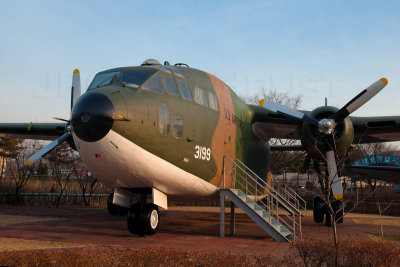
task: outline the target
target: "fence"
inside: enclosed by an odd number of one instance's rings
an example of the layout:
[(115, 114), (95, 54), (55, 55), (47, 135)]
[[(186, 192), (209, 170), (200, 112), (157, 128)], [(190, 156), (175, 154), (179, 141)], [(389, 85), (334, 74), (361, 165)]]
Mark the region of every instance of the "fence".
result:
[[(40, 206), (50, 206), (55, 205), (59, 195), (58, 193), (20, 193), (19, 198), (20, 203), (25, 205)], [(70, 205), (83, 205), (84, 201), (83, 200), (82, 194), (62, 194), (60, 204), (61, 206)], [(106, 207), (109, 194), (92, 194), (89, 198), (89, 194), (86, 194), (86, 198), (87, 198), (91, 206), (99, 206)], [(16, 193), (0, 193), (0, 204), (16, 204)]]

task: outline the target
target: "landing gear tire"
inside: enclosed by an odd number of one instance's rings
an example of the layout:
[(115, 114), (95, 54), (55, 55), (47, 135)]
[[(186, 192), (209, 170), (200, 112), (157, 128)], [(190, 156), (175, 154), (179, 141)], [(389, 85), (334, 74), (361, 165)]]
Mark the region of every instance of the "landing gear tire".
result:
[(123, 207), (113, 204), (113, 201), (114, 193), (111, 193), (108, 198), (107, 203), (107, 208), (109, 213), (114, 216), (123, 216), (127, 215), (128, 211), (128, 209), (124, 207)]
[(142, 217), (142, 223), (143, 229), (145, 234), (150, 235), (154, 234), (158, 230), (160, 218), (159, 213), (158, 207), (151, 203), (145, 205), (143, 210)]
[(107, 207), (109, 214), (113, 215), (114, 216), (120, 215), (119, 214), (118, 206), (112, 203), (113, 201), (113, 195), (115, 194), (111, 193), (108, 198), (107, 203)]
[(337, 200), (333, 202), (332, 203), (332, 207), (334, 211), (336, 214), (335, 219), (337, 223), (343, 223), (343, 214), (344, 216), (343, 207), (343, 202), (341, 200)]
[(143, 210), (141, 203), (134, 203), (129, 209), (127, 217), (127, 225), (129, 230), (132, 234), (136, 234), (140, 236), (147, 235), (151, 235), (157, 232), (159, 225), (159, 211), (157, 206), (151, 203), (144, 205)]
[(328, 209), (325, 209), (325, 225), (329, 227), (332, 225), (332, 217)]
[(314, 198), (313, 214), (314, 222), (318, 223), (322, 223), (324, 220), (325, 211), (324, 202), (321, 197), (318, 196)]
[(127, 218), (127, 222), (128, 230), (133, 234), (142, 234), (141, 231), (141, 207), (140, 203), (136, 203), (132, 205), (131, 206), (128, 211)]

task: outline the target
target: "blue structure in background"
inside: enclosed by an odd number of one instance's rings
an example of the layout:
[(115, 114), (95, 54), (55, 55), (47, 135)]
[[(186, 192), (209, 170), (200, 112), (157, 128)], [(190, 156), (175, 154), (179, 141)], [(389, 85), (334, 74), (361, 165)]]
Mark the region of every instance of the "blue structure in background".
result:
[(391, 166), (395, 166), (400, 167), (400, 156), (396, 155), (391, 155), (373, 154), (375, 155), (370, 155), (362, 159), (357, 161), (352, 164), (354, 166), (371, 166), (378, 165), (383, 166), (381, 165)]
[[(370, 155), (353, 163), (352, 166), (377, 166), (375, 165), (384, 166), (393, 166), (400, 167), (400, 156), (396, 155), (392, 155), (374, 154), (375, 155)], [(351, 177), (351, 183), (356, 183), (354, 182), (362, 180), (364, 179), (353, 177)], [(400, 186), (397, 185), (392, 187), (395, 188), (393, 189), (400, 190)]]

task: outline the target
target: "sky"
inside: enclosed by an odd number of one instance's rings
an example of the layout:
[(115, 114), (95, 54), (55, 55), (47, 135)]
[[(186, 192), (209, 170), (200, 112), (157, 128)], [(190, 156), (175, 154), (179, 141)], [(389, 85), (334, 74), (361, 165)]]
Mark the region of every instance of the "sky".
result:
[(262, 90), (274, 90), (294, 96), (302, 95), (301, 109), (311, 110), (324, 104), (324, 98), (328, 97), (328, 104), (340, 108), (366, 87), (382, 77), (388, 78), (389, 85), (375, 97), (352, 115), (361, 116), (400, 115), (400, 1), (327, 1), (323, 0), (307, 1), (274, 0), (230, 1), (172, 1), (93, 1), (89, 0), (69, 1), (12, 1), (0, 0), (0, 122), (53, 122), (52, 117), (69, 118), (72, 71), (77, 68), (81, 70), (82, 90), (86, 89), (97, 72), (117, 67), (139, 65), (148, 58), (154, 58), (162, 62), (166, 60), (172, 64), (182, 62), (215, 75), (229, 85), (240, 96), (251, 96)]

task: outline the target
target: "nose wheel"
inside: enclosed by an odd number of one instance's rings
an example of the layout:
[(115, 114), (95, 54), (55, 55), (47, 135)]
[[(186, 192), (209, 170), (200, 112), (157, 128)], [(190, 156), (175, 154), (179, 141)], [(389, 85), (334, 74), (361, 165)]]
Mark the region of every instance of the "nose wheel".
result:
[(148, 203), (144, 205), (140, 203), (134, 203), (129, 209), (127, 219), (127, 224), (129, 231), (133, 234), (137, 234), (141, 236), (145, 235), (151, 235), (158, 231), (159, 223), (160, 219), (158, 207), (152, 203)]

